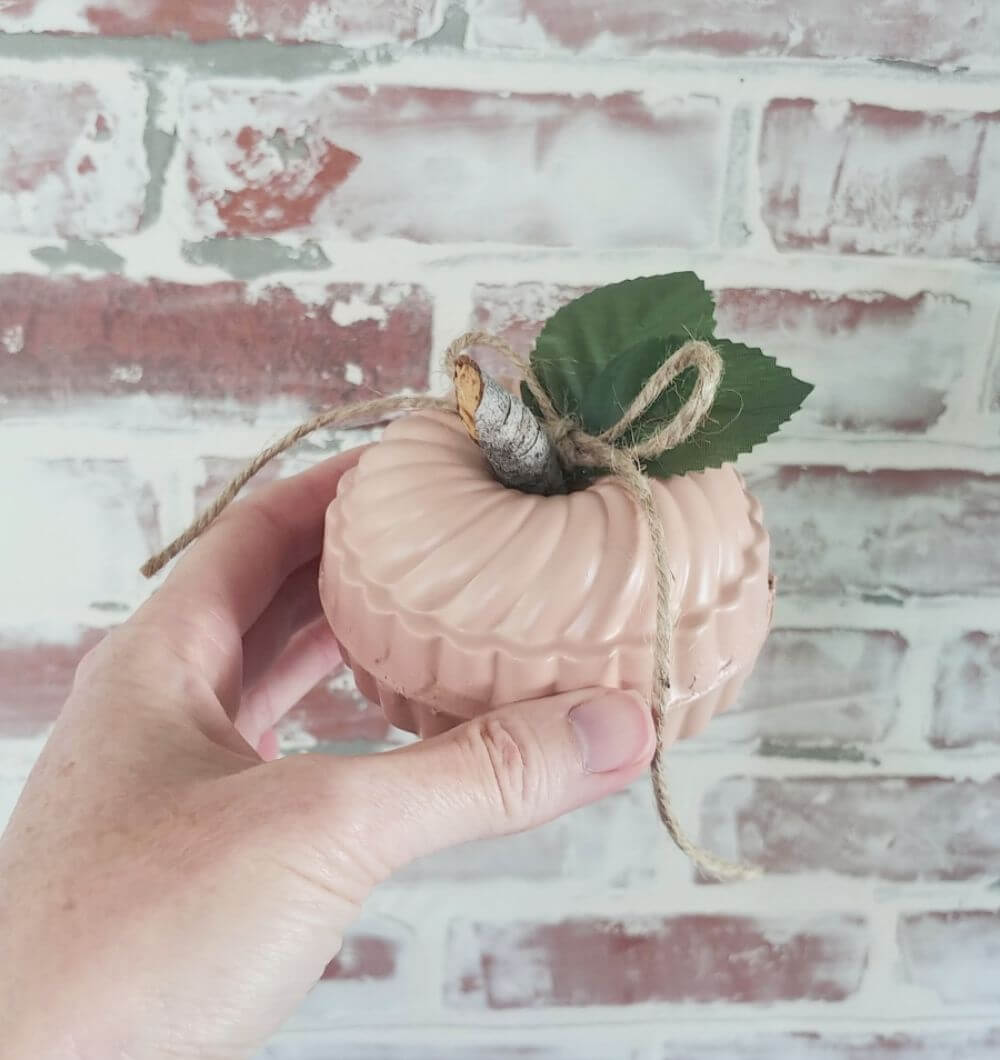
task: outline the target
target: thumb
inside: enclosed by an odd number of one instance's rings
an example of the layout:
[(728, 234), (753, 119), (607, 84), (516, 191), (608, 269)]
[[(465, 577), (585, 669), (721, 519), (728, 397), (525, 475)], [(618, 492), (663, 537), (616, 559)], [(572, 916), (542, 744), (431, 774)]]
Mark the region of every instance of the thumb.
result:
[(370, 851), (390, 871), (418, 857), (457, 843), (528, 829), (624, 787), (645, 769), (653, 753), (655, 738), (651, 712), (636, 693), (594, 689), (505, 706), (463, 724), (441, 735), (393, 752), (340, 763), (366, 793), (365, 819), (358, 834), (364, 835)]

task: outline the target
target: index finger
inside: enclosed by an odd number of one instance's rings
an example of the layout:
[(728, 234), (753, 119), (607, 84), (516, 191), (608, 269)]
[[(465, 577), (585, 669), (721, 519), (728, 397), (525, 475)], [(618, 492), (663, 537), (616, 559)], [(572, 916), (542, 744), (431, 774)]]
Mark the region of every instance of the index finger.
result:
[[(304, 472), (265, 486), (225, 510), (179, 561), (162, 588), (146, 603), (149, 615), (169, 624), (180, 619), (200, 641), (199, 647), (212, 649), (213, 644), (228, 656), (271, 601), (288, 576), (321, 553), (325, 510), (335, 495), (341, 478), (357, 461), (362, 450), (356, 449), (337, 455)], [(213, 631), (209, 637), (202, 636), (207, 625)]]

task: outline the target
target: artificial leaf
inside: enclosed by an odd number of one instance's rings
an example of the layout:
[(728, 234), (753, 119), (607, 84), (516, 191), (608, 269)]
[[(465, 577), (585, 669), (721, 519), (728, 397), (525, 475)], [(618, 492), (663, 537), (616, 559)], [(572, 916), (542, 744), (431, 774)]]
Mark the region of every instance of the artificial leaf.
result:
[[(721, 465), (734, 460), (765, 440), (796, 412), (813, 388), (758, 349), (724, 339), (713, 338), (712, 343), (724, 359), (724, 374), (710, 413), (691, 437), (681, 445), (647, 461), (644, 468), (650, 475), (664, 477)], [(664, 393), (633, 427), (625, 443), (643, 438), (675, 414), (689, 395), (694, 384), (694, 371), (689, 369)], [(645, 342), (635, 349), (627, 374), (631, 392), (619, 387), (622, 402), (629, 403), (663, 358), (665, 349), (678, 349), (685, 340), (684, 336)]]
[[(580, 420), (587, 425), (588, 433), (597, 434), (617, 423), (646, 382), (663, 361), (677, 350), (687, 341), (687, 336), (673, 336), (669, 338), (654, 336), (640, 341), (609, 361), (591, 383), (583, 397), (580, 410)], [(689, 396), (693, 387), (695, 374), (692, 368), (680, 375), (643, 415), (643, 420), (661, 421), (672, 418)], [(633, 430), (629, 436), (636, 437)]]
[[(627, 280), (594, 290), (561, 307), (544, 325), (531, 357), (533, 370), (560, 413), (581, 418), (586, 394), (609, 363), (644, 340), (667, 335), (701, 338), (710, 337), (714, 328), (714, 303), (700, 278), (690, 271)], [(524, 393), (524, 400), (537, 412), (530, 394)], [(584, 418), (581, 425), (593, 433), (592, 425)]]

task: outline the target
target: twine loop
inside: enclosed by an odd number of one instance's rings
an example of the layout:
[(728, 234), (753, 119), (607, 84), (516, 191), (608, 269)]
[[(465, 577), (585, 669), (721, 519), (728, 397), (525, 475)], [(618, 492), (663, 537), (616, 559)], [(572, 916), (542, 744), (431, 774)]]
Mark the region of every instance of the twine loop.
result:
[[(672, 632), (675, 624), (673, 578), (668, 561), (665, 534), (649, 478), (643, 472), (643, 463), (685, 442), (709, 414), (724, 370), (720, 354), (706, 341), (691, 339), (671, 354), (665, 349), (663, 361), (615, 423), (598, 434), (589, 434), (578, 421), (559, 412), (528, 361), (501, 338), (485, 331), (470, 331), (456, 338), (446, 349), (442, 363), (450, 379), (456, 358), (471, 347), (488, 347), (498, 351), (525, 382), (540, 412), (540, 419), (565, 471), (606, 469), (634, 499), (648, 531), (654, 556), (657, 607), (653, 649), (654, 661), (651, 702), (656, 728), (656, 746), (651, 768), (655, 800), (660, 819), (676, 845), (705, 875), (722, 880), (749, 879), (761, 874), (757, 866), (729, 862), (698, 846), (685, 833), (673, 808), (666, 774), (664, 737), (670, 687), (669, 662)], [(358, 427), (374, 425), (399, 412), (423, 410), (454, 411), (454, 401), (429, 395), (396, 395), (326, 410), (309, 419), (260, 452), (222, 491), (213, 504), (170, 544), (140, 568), (150, 578), (214, 522), (248, 480), (268, 462), (314, 430), (324, 427)], [(621, 438), (685, 370), (697, 370), (692, 392), (675, 415), (641, 438), (622, 445)]]

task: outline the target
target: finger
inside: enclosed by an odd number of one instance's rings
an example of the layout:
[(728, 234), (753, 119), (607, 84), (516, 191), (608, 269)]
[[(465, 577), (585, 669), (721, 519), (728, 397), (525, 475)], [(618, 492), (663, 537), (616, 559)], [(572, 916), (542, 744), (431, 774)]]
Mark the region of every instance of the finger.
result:
[(243, 636), (243, 688), (251, 688), (261, 680), (277, 658), (282, 654), (293, 635), (323, 615), (318, 586), (319, 558), (305, 564), (290, 575), (261, 615)]
[(164, 585), (142, 608), (142, 621), (152, 621), (178, 657), (187, 659), (224, 699), (231, 700), (241, 664), (242, 635), (252, 627), (291, 573), (321, 554), (324, 514), (344, 473), (356, 463), (361, 450), (353, 450), (330, 459), (301, 474), (267, 486), (226, 510), (180, 560)]
[(273, 729), (269, 729), (261, 735), (257, 743), (257, 750), (259, 755), (265, 762), (275, 760), (280, 757), (277, 735)]
[(264, 733), (274, 725), (298, 702), (321, 681), (340, 667), (342, 662), (336, 641), (325, 619), (321, 617), (292, 636), (283, 652), (255, 686), (245, 693), (238, 709), (235, 721), (236, 728), (251, 745), (256, 746)]
[(325, 778), (325, 797), (313, 800), (331, 828), (343, 828), (346, 841), (365, 844), (356, 853), (389, 871), (430, 852), (465, 841), (525, 830), (622, 788), (643, 771), (652, 756), (655, 738), (651, 712), (636, 694), (596, 689), (503, 707), (429, 740), (394, 752), (309, 768), (305, 762), (302, 770)]

